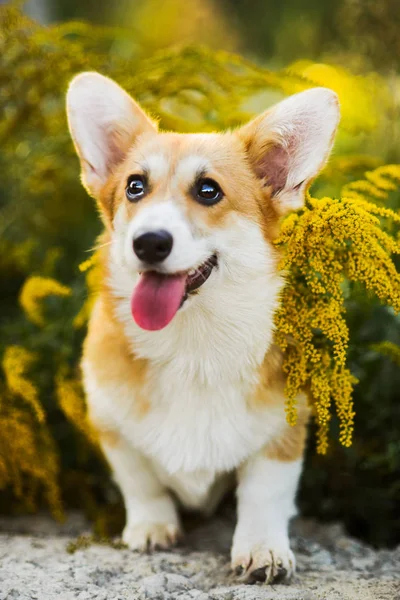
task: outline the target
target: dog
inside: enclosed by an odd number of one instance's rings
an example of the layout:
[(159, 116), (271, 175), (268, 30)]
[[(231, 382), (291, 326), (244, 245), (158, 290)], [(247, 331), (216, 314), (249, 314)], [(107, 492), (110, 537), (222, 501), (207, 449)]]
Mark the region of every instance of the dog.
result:
[(122, 88), (108, 78), (92, 71), (74, 76), (67, 93), (67, 111), (70, 130), (81, 165), (83, 185), (96, 200), (104, 226), (101, 244), (102, 286), (92, 312), (83, 351), (82, 369), (89, 416), (124, 499), (127, 517), (122, 540), (136, 551), (169, 548), (182, 534), (177, 505), (210, 515), (230, 486), (237, 484), (237, 522), (231, 550), (231, 567), (242, 582), (289, 580), (295, 569), (295, 558), (289, 544), (288, 524), (295, 511), (295, 495), (301, 471), (309, 410), (305, 396), (298, 397), (298, 424), (290, 427), (285, 420), (285, 377), (282, 370), (282, 353), (274, 343), (274, 316), (285, 279), (279, 268), (280, 256), (274, 244), (283, 214), (302, 208), (306, 189), (327, 160), (340, 116), (337, 95), (327, 88), (312, 88), (287, 98), (238, 129), (221, 133), (187, 134), (159, 131), (157, 125)]

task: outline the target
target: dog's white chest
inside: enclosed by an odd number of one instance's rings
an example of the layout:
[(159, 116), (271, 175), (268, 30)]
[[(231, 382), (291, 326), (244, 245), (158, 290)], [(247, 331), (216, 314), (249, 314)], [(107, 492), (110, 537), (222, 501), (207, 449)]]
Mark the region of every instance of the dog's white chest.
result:
[(178, 381), (174, 385), (167, 381), (167, 372), (159, 374), (157, 384), (153, 387), (148, 414), (140, 419), (129, 417), (119, 424), (121, 429), (134, 446), (149, 458), (160, 480), (175, 492), (185, 506), (207, 510), (219, 496), (219, 488), (223, 483), (222, 475), (233, 470), (280, 431), (284, 422), (283, 404), (280, 410), (249, 410), (246, 401), (247, 386), (240, 382), (216, 386), (206, 385), (198, 386)]
[(169, 474), (205, 470), (215, 473), (230, 471), (239, 465), (245, 458), (258, 449), (273, 435), (279, 431), (284, 419), (283, 405), (281, 410), (249, 410), (247, 403), (249, 384), (238, 381), (228, 382), (221, 381), (218, 385), (199, 384), (195, 381), (169, 380), (174, 375), (167, 370), (159, 372), (149, 394), (150, 407), (146, 415), (139, 420), (133, 418), (125, 421), (122, 425), (125, 434), (135, 446), (139, 448)]

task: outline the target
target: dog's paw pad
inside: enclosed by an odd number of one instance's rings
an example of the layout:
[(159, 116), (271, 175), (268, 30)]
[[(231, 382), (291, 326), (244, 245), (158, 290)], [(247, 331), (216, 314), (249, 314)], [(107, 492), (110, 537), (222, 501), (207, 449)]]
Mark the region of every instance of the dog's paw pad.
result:
[(267, 577), (267, 566), (255, 569), (248, 574), (247, 580), (250, 584), (258, 582), (265, 582)]
[(178, 542), (181, 536), (178, 526), (174, 524), (162, 523), (142, 523), (134, 525), (127, 525), (123, 531), (122, 540), (128, 545), (130, 549), (145, 552), (156, 550), (164, 550), (175, 546)]

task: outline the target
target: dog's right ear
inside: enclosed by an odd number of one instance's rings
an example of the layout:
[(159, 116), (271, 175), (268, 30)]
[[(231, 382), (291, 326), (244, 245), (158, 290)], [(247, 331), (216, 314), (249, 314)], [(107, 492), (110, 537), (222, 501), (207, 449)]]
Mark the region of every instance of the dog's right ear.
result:
[(82, 181), (91, 195), (98, 197), (100, 191), (107, 180), (112, 170), (124, 157), (137, 136), (147, 132), (156, 132), (156, 126), (126, 92), (112, 80), (95, 72), (86, 72), (78, 75), (71, 81), (67, 94), (67, 112), (69, 126), (76, 150), (81, 162), (82, 174)]
[(296, 94), (287, 98), (260, 115), (238, 130), (238, 134), (244, 142), (248, 157), (255, 173), (270, 192), (272, 201), (279, 214), (283, 215), (289, 211), (301, 208), (304, 203), (305, 191), (310, 182), (314, 179), (325, 163), (331, 150), (340, 117), (338, 97), (332, 90), (325, 88), (312, 88)]

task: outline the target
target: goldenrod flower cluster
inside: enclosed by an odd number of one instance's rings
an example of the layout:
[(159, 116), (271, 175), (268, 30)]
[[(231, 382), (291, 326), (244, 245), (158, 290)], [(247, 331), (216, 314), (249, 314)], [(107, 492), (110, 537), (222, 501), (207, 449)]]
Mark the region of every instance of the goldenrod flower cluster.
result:
[(58, 454), (53, 440), (48, 429), (39, 425), (31, 415), (13, 402), (13, 398), (3, 390), (0, 396), (0, 418), (1, 426), (0, 449), (0, 490), (12, 489), (14, 494), (25, 510), (33, 511), (37, 507), (37, 495), (43, 495), (47, 505), (51, 507), (54, 516), (58, 518), (62, 517), (62, 508), (58, 478), (59, 472), (59, 463)]
[(282, 265), (287, 274), (287, 282), (282, 294), (281, 307), (276, 316), (276, 340), (285, 353), (284, 369), (287, 374), (287, 419), (290, 424), (296, 423), (296, 397), (301, 390), (307, 393), (319, 426), (318, 452), (326, 453), (332, 403), (340, 420), (340, 442), (348, 447), (352, 441), (354, 412), (352, 400), (352, 390), (355, 380), (346, 366), (346, 354), (349, 338), (345, 315), (345, 299), (346, 287), (356, 282), (364, 285), (367, 290), (377, 295), (381, 302), (392, 306), (396, 312), (400, 312), (400, 277), (391, 255), (400, 253), (399, 239), (387, 233), (400, 224), (400, 215), (370, 201), (368, 197), (384, 200), (400, 179), (400, 166), (390, 165), (368, 173), (368, 179), (345, 186), (342, 199), (327, 198), (317, 199), (308, 196), (304, 210), (287, 218), (284, 222), (276, 244), (285, 250)]
[(29, 371), (35, 360), (35, 355), (31, 352), (20, 346), (10, 346), (6, 348), (3, 358), (2, 365), (5, 376), (6, 383), (10, 392), (14, 395), (21, 398), (30, 405), (33, 410), (38, 421), (42, 424), (45, 420), (45, 413), (39, 399), (39, 393), (37, 388), (29, 378)]
[[(45, 413), (39, 397), (38, 389), (30, 378), (30, 371), (37, 357), (33, 353), (19, 346), (9, 346), (4, 353), (2, 365), (5, 376), (5, 385), (0, 387), (0, 422), (1, 426), (0, 445), (0, 490), (11, 486), (16, 497), (22, 501), (25, 509), (34, 510), (38, 493), (43, 493), (56, 518), (60, 518), (62, 514), (60, 492), (58, 483), (59, 465), (57, 452), (53, 440), (45, 423)], [(30, 406), (30, 412), (24, 408), (23, 402)]]

